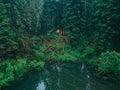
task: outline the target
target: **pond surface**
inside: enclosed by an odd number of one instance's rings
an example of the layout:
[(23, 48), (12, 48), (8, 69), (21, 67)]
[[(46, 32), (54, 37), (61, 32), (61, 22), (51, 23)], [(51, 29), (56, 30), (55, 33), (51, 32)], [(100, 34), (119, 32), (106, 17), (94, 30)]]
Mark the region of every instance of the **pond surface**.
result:
[(51, 65), (46, 68), (42, 73), (34, 73), (31, 75), (30, 75), (23, 80), (18, 83), (17, 83), (14, 85), (9, 87), (7, 90), (120, 90), (120, 82), (112, 82), (102, 81), (98, 79), (97, 79), (91, 75), (91, 73), (84, 64), (70, 64), (66, 63), (68, 64), (55, 65)]

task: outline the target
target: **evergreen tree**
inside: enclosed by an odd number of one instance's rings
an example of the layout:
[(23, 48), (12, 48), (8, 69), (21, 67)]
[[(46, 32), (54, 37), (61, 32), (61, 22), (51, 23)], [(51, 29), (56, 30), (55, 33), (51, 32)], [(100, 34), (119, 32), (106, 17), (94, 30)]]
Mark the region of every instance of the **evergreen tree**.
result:
[(12, 28), (14, 28), (16, 33), (20, 33), (17, 35), (26, 34), (31, 36), (34, 35), (38, 35), (40, 34), (41, 24), (41, 17), (42, 11), (43, 7), (42, 9), (44, 3), (43, 0), (8, 0), (7, 4), (8, 3), (10, 4), (9, 11), (9, 15), (11, 23)]
[(15, 33), (13, 33), (10, 27), (9, 19), (7, 15), (6, 5), (4, 4), (2, 0), (0, 0), (0, 12), (1, 10), (0, 15), (0, 56), (1, 58), (9, 56), (10, 57), (16, 55), (15, 53), (18, 49), (18, 44), (15, 40)]
[(43, 12), (42, 17), (42, 27), (41, 32), (43, 33), (47, 33), (48, 31), (57, 30), (55, 29), (61, 28), (61, 24), (60, 26), (62, 18), (61, 15), (62, 17), (62, 1), (60, 0), (44, 0)]
[(80, 44), (79, 43), (79, 39), (76, 43), (75, 41), (81, 37), (80, 35), (82, 34), (81, 23), (82, 25), (81, 21), (82, 23), (81, 16), (82, 12), (82, 8), (80, 0), (74, 0), (76, 1), (72, 0), (66, 0), (64, 1), (63, 2), (63, 15), (62, 19), (63, 17), (62, 23), (64, 30), (69, 32), (69, 33), (71, 40), (71, 44), (76, 45)]
[[(97, 51), (105, 51), (109, 49), (112, 49), (112, 41), (114, 40), (116, 43), (115, 39), (116, 35), (118, 39), (119, 37), (118, 38), (120, 28), (119, 27), (119, 23), (120, 17), (119, 13), (120, 7), (120, 1), (116, 1), (110, 0), (106, 1), (102, 0), (104, 1), (96, 1), (98, 0), (94, 1), (94, 2), (96, 6), (94, 16), (93, 23), (92, 23), (94, 26), (94, 40), (95, 44), (94, 48), (95, 47)], [(114, 3), (117, 2), (116, 4)]]

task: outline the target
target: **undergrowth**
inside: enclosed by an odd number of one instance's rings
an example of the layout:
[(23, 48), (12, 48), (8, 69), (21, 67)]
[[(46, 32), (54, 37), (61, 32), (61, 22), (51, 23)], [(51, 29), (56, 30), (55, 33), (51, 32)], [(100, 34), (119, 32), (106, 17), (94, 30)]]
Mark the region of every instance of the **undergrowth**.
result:
[(11, 83), (16, 81), (23, 77), (25, 74), (33, 70), (34, 69), (40, 71), (44, 68), (44, 62), (35, 60), (29, 61), (26, 59), (22, 59), (14, 60), (8, 59), (10, 60), (5, 60), (4, 62), (0, 63), (0, 88), (5, 86), (9, 86)]

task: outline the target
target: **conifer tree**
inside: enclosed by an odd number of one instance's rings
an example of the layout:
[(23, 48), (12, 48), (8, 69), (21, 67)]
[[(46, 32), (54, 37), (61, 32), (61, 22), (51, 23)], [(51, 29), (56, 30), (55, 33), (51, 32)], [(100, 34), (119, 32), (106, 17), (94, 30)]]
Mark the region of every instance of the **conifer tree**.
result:
[(19, 35), (23, 34), (27, 34), (29, 36), (30, 34), (30, 36), (34, 35), (38, 35), (40, 34), (41, 24), (41, 17), (42, 11), (43, 7), (42, 9), (44, 3), (43, 0), (8, 0), (8, 2), (6, 2), (10, 4), (9, 11), (9, 15), (11, 23), (11, 25), (16, 31), (14, 32), (21, 34)]
[(81, 20), (82, 8), (80, 0), (66, 0), (64, 1), (63, 2), (63, 15), (62, 19), (63, 17), (62, 23), (64, 30), (68, 31), (70, 34), (71, 40), (71, 44), (76, 45), (79, 43), (79, 40), (76, 42), (75, 43), (76, 37), (77, 39), (81, 37), (82, 36), (80, 36), (82, 32), (81, 33), (82, 29), (81, 31), (81, 26), (82, 22), (81, 24), (82, 21)]
[(112, 49), (112, 41), (116, 42), (115, 40), (116, 36), (118, 38), (120, 37), (118, 36), (120, 32), (119, 30), (120, 30), (119, 26), (120, 14), (119, 16), (120, 5), (120, 1), (116, 1), (112, 0), (104, 1), (105, 0), (101, 1), (95, 0), (94, 2), (96, 6), (94, 14), (93, 23), (92, 23), (94, 27), (94, 38), (96, 45), (94, 47), (97, 49), (95, 50), (101, 51), (105, 51), (109, 49), (109, 50)]
[(47, 33), (48, 31), (52, 31), (57, 29), (60, 28), (61, 28), (62, 13), (62, 1), (60, 0), (44, 0), (43, 12), (42, 17), (42, 27), (41, 32), (43, 33)]
[(18, 49), (18, 44), (15, 40), (15, 33), (13, 33), (10, 27), (10, 24), (9, 19), (7, 15), (6, 5), (4, 4), (2, 0), (0, 0), (0, 55), (1, 59), (3, 57), (9, 56), (9, 57), (13, 56)]

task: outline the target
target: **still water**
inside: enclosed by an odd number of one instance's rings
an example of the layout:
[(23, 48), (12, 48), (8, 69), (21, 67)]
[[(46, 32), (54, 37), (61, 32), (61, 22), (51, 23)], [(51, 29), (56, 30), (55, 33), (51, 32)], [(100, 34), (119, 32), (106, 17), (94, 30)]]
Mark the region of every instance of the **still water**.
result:
[(52, 65), (48, 66), (42, 73), (34, 73), (31, 75), (30, 75), (23, 80), (16, 84), (8, 88), (7, 90), (120, 90), (120, 82), (112, 82), (102, 81), (92, 76), (91, 71), (87, 69), (87, 68), (83, 63), (81, 64), (74, 64), (66, 63), (68, 64)]

